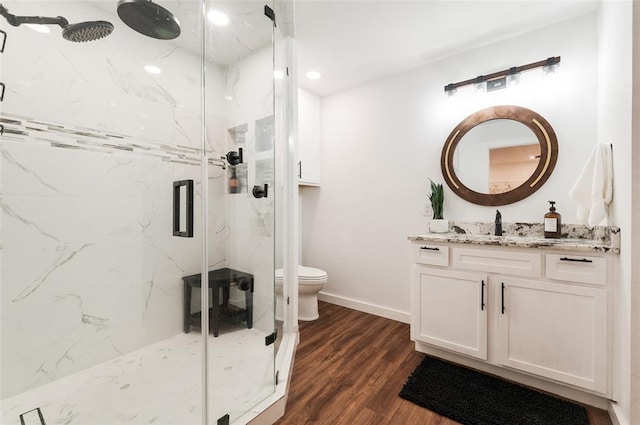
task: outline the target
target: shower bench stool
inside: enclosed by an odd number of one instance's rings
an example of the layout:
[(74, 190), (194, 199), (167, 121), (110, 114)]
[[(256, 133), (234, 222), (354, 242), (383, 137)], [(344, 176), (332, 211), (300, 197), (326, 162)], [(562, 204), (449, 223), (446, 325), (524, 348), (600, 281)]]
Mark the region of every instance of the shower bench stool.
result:
[[(212, 301), (209, 311), (209, 327), (215, 338), (218, 336), (220, 319), (244, 319), (247, 323), (247, 328), (252, 329), (254, 280), (251, 274), (228, 268), (223, 268), (209, 271), (208, 276), (208, 289), (212, 289)], [(201, 288), (201, 273), (183, 277), (184, 289), (184, 332), (189, 334), (191, 325), (200, 325), (200, 312), (191, 313), (191, 294), (192, 288)], [(234, 285), (245, 293), (245, 310), (229, 305), (230, 287)], [(220, 288), (223, 293), (221, 305), (220, 303)]]

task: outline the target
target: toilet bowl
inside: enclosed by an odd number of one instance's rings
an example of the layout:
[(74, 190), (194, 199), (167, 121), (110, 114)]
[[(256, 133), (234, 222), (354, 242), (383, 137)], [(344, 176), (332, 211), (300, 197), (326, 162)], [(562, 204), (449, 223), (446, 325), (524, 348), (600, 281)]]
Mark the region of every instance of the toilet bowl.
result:
[[(329, 278), (326, 272), (319, 269), (300, 265), (298, 268), (298, 320), (309, 321), (316, 320), (319, 316), (317, 295)], [(284, 314), (283, 283), (283, 270), (278, 268), (275, 273), (276, 309), (276, 320), (283, 320)]]

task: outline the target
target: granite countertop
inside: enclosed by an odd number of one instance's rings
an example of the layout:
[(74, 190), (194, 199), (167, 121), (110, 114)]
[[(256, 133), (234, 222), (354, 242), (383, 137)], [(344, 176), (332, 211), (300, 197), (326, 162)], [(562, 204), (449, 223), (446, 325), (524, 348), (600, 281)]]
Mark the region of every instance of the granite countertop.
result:
[(493, 223), (450, 223), (449, 233), (426, 233), (409, 236), (408, 239), (415, 242), (452, 243), (542, 249), (610, 253), (619, 254), (619, 235), (620, 229), (616, 227), (603, 227), (589, 228), (577, 225), (563, 225), (562, 230), (563, 237), (559, 239), (547, 239), (540, 235), (544, 235), (540, 224), (534, 223), (518, 223), (503, 225), (503, 236), (493, 236)]

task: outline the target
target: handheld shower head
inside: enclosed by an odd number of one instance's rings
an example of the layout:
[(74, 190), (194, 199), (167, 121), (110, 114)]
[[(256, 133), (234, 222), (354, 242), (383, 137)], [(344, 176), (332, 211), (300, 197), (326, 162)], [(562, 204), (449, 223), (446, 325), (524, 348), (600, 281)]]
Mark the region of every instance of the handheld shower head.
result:
[(62, 35), (65, 39), (74, 42), (84, 42), (97, 40), (110, 35), (114, 28), (110, 22), (104, 21), (90, 21), (88, 22), (84, 22), (68, 25), (63, 28)]
[(17, 27), (23, 24), (54, 25), (58, 25), (63, 29), (62, 34), (65, 39), (70, 41), (77, 42), (93, 41), (108, 36), (113, 31), (114, 27), (110, 22), (104, 21), (97, 21), (83, 22), (75, 24), (69, 24), (68, 20), (62, 16), (54, 17), (26, 16), (17, 16), (9, 13), (7, 9), (0, 4), (0, 15), (4, 16), (10, 25)]

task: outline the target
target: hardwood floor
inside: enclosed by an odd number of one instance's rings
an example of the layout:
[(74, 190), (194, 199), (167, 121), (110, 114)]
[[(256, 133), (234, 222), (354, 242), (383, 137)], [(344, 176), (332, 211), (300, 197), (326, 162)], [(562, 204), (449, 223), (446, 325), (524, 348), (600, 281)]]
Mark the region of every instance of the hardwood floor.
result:
[[(398, 395), (407, 378), (420, 362), (424, 355), (415, 351), (409, 336), (409, 325), (334, 305), (320, 302), (320, 318), (312, 322), (300, 322), (300, 343), (297, 350), (285, 416), (275, 423), (281, 425), (311, 424), (318, 425), (453, 425), (458, 423), (402, 399)], [(590, 425), (612, 425), (607, 412), (588, 406)]]

